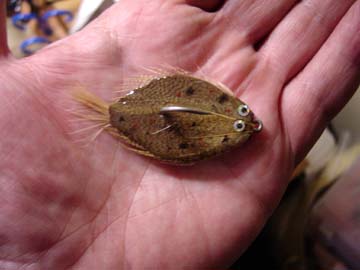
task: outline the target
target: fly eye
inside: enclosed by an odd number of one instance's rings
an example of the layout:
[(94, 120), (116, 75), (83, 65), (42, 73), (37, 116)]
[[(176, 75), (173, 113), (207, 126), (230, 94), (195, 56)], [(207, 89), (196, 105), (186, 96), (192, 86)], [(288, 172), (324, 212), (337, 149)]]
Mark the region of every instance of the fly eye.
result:
[(244, 116), (244, 117), (249, 115), (250, 111), (249, 107), (246, 105), (240, 105), (238, 108), (238, 113), (240, 116)]
[(236, 122), (235, 120), (233, 127), (234, 125), (234, 129), (238, 132), (240, 132), (244, 131), (246, 126), (244, 121), (242, 120), (237, 120)]

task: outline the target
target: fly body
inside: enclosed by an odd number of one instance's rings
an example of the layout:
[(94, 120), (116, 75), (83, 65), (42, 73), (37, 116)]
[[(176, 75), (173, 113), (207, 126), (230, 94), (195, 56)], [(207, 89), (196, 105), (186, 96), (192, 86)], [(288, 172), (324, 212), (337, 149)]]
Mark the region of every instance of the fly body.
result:
[[(262, 128), (261, 122), (255, 119), (254, 115), (248, 106), (240, 100), (227, 92), (222, 85), (211, 82), (185, 74), (173, 74), (149, 80), (146, 84), (133, 90), (113, 104), (108, 105), (109, 131), (118, 138), (130, 149), (140, 154), (160, 160), (167, 163), (180, 164), (189, 164), (202, 160), (210, 158), (239, 146), (249, 139), (254, 132), (259, 132)], [(77, 97), (77, 100), (86, 105), (91, 104), (93, 110), (96, 102)]]

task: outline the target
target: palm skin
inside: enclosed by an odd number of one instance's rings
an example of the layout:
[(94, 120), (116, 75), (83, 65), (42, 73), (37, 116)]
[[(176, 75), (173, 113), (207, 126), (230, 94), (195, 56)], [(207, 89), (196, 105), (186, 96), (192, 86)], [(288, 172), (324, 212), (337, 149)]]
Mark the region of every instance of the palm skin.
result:
[[(276, 206), (285, 188), (294, 167), (304, 156), (332, 116), (337, 113), (354, 92), (358, 81), (360, 1), (304, 1), (295, 7), (295, 1), (227, 1), (219, 11), (210, 13), (201, 9), (219, 5), (220, 1), (151, 1), (124, 1), (114, 6), (81, 32), (50, 46), (34, 56), (16, 61), (4, 53), (0, 68), (2, 106), (0, 116), (0, 176), (1, 181), (0, 228), (0, 269), (7, 269), (163, 269), (224, 267), (232, 263), (252, 241)], [(224, 156), (189, 167), (165, 166), (120, 148), (112, 137), (103, 134), (85, 150), (75, 141), (73, 133), (82, 127), (68, 110), (78, 106), (69, 100), (70, 89), (79, 82), (87, 88), (108, 101), (124, 78), (143, 73), (143, 67), (156, 67), (170, 65), (201, 74), (224, 83), (247, 103), (264, 124), (264, 130), (255, 136), (243, 147)], [(257, 52), (252, 46), (271, 33), (264, 45)]]

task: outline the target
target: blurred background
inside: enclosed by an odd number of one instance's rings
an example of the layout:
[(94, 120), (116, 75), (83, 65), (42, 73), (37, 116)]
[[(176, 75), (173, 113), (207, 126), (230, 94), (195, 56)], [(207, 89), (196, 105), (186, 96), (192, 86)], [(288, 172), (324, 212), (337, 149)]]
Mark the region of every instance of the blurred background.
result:
[[(360, 127), (358, 118), (360, 114), (360, 90), (355, 95), (344, 109), (332, 122), (306, 158), (298, 167), (294, 173), (292, 181), (280, 205), (258, 238), (242, 257), (230, 269), (285, 269), (298, 270), (317, 269), (356, 270), (360, 269)], [(9, 45), (12, 52), (18, 58), (30, 55), (50, 43), (78, 31), (116, 1), (108, 0), (8, 0), (8, 17), (7, 24)]]

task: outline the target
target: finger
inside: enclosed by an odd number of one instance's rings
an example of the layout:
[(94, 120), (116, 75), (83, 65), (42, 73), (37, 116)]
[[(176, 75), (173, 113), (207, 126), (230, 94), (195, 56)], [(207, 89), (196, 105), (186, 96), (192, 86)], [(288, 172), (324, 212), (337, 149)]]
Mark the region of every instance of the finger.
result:
[(320, 134), (328, 121), (339, 111), (354, 93), (359, 84), (360, 76), (360, 1), (357, 1), (342, 20), (328, 40), (317, 54), (306, 67), (285, 89), (283, 95), (282, 105), (284, 117), (284, 122), (287, 128), (293, 150), (297, 154), (298, 160), (301, 159)]
[(259, 40), (266, 36), (299, 0), (241, 0), (243, 1), (235, 0), (228, 0), (221, 11), (222, 16), (219, 16), (219, 19), (231, 24), (231, 26), (246, 34), (249, 44), (255, 43)]
[(189, 5), (197, 7), (205, 11), (210, 12), (214, 12), (220, 9), (224, 3), (226, 1), (224, 0), (205, 0), (207, 1), (201, 0), (185, 0), (185, 3), (189, 4)]
[(274, 71), (286, 82), (303, 68), (306, 63), (311, 59), (328, 37), (342, 17), (350, 7), (355, 0), (306, 0), (297, 5), (280, 24), (270, 36), (268, 40), (260, 51), (262, 61), (274, 67)]
[(6, 24), (6, 1), (2, 1), (1, 3), (0, 1), (0, 57), (2, 56), (6, 56), (8, 53), (9, 52), (7, 44)]

